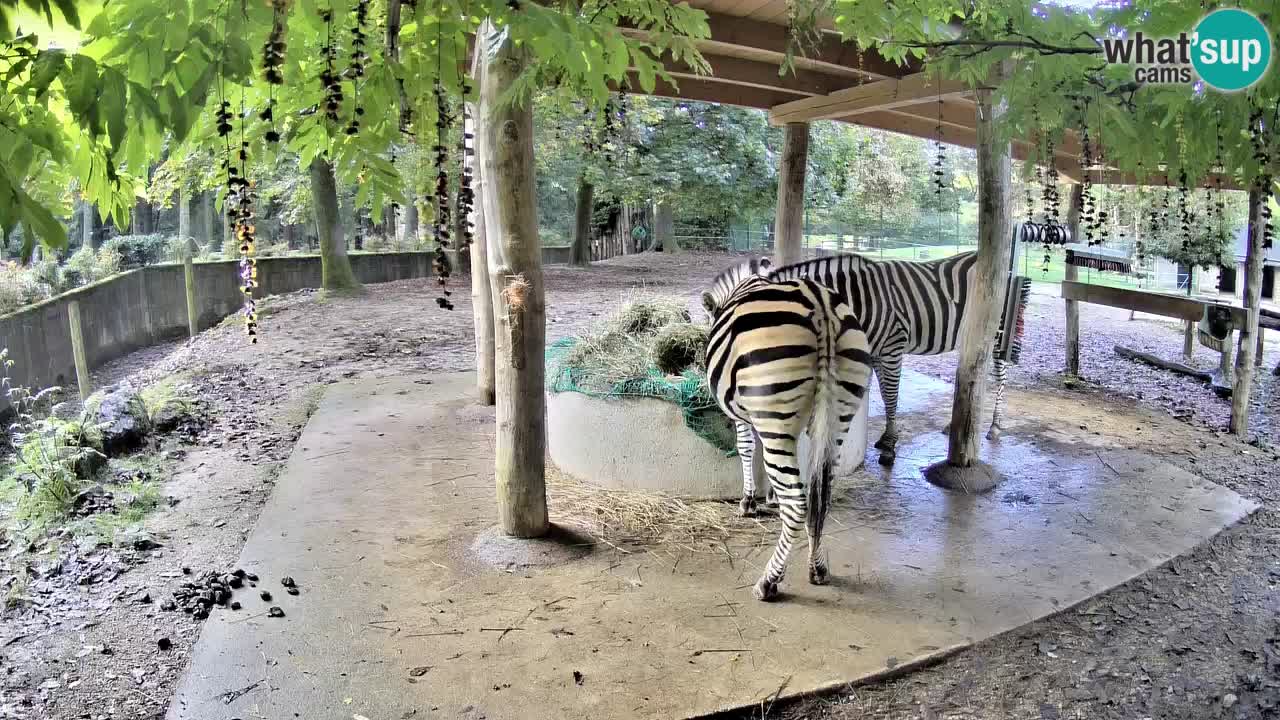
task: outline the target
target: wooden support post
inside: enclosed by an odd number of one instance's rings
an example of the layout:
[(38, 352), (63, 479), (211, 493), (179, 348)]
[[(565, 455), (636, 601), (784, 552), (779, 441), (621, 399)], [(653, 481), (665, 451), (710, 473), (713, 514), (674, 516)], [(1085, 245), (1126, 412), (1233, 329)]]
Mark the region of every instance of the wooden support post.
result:
[(68, 305), (68, 317), (79, 395), (82, 401), (87, 399), (92, 391), (91, 381), (88, 368), (79, 300), (72, 300)]
[(778, 267), (803, 260), (803, 228), (805, 180), (809, 139), (809, 123), (786, 123), (784, 134), (784, 145), (779, 167), (775, 230), (775, 245), (774, 262)]
[(1255, 367), (1261, 367), (1264, 361), (1265, 329), (1259, 326), (1257, 336), (1257, 344), (1255, 362)]
[[(1195, 345), (1196, 321), (1188, 320), (1184, 324), (1184, 336), (1183, 355), (1184, 361), (1189, 361), (1193, 358)], [(1198, 280), (1198, 267), (1192, 266), (1189, 273), (1187, 294), (1189, 297), (1193, 296)]]
[(975, 285), (971, 289), (960, 333), (959, 358), (956, 377), (947, 462), (950, 466), (964, 468), (972, 466), (978, 458), (980, 446), (980, 424), (994, 341), (1001, 310), (1000, 298), (1005, 286), (1005, 274), (1009, 268), (1012, 243), (1010, 221), (1010, 193), (1011, 147), (1009, 141), (998, 139), (996, 124), (1005, 107), (992, 105), (992, 91), (977, 90), (977, 161), (979, 200), (978, 217), (978, 253)]
[[(1065, 373), (1071, 377), (1080, 377), (1079, 351), (1080, 347), (1079, 305), (1076, 301), (1068, 299), (1065, 303), (1066, 323), (1066, 360)], [(1067, 220), (1069, 235), (1073, 243), (1079, 237), (1080, 221), (1082, 211), (1083, 185), (1079, 183), (1072, 184)], [(1065, 280), (1070, 281), (1078, 281), (1078, 266), (1067, 264), (1065, 268)]]
[(1223, 348), (1219, 358), (1219, 384), (1226, 387), (1232, 387), (1234, 382), (1233, 373), (1233, 360), (1234, 350), (1233, 337), (1229, 336), (1225, 340)]
[(184, 254), (183, 261), (185, 292), (188, 321), (189, 337), (193, 338), (199, 333), (198, 322), (198, 311), (196, 303), (196, 288), (193, 257), (189, 250)]
[[(466, 103), (463, 121), (464, 133), (470, 133), (474, 139), (474, 154), (463, 161), (472, 167), (473, 187), (475, 198), (472, 209), (473, 240), (469, 250), (471, 258), (470, 280), (476, 350), (476, 376), (478, 400), (483, 406), (495, 405), (495, 340), (494, 295), (489, 274), (488, 235), (486, 231), (484, 206), (486, 193), (484, 187), (486, 179), (477, 160), (481, 154), (482, 139), (476, 131), (476, 107), (474, 103)], [(477, 81), (481, 78), (480, 48), (477, 44), (472, 57), (471, 74)], [(412, 218), (415, 243), (418, 219), (416, 209)]]
[(545, 462), (546, 443), (544, 370), (545, 332), (544, 288), (537, 220), (534, 171), (532, 101), (515, 102), (507, 92), (527, 65), (527, 54), (508, 34), (499, 35), (488, 21), (479, 28), (477, 45), (488, 50), (480, 55), (482, 68), (477, 118), (486, 233), (491, 281), (499, 303), (495, 305), (496, 329), (496, 477), (498, 505), (502, 529), (509, 535), (527, 538), (542, 536), (549, 530), (545, 485)]
[(1264, 251), (1262, 247), (1264, 227), (1262, 209), (1267, 200), (1267, 195), (1256, 189), (1249, 193), (1249, 215), (1245, 269), (1244, 304), (1246, 311), (1246, 320), (1240, 331), (1231, 412), (1230, 431), (1243, 439), (1247, 438), (1249, 399), (1255, 368), (1254, 359), (1259, 331), (1263, 261)]

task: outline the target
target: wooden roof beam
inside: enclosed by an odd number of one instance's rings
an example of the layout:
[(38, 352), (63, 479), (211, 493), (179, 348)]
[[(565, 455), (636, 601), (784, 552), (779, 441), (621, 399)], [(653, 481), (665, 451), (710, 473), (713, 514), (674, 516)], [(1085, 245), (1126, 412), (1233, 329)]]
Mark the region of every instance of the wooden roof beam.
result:
[(857, 123), (855, 115), (935, 102), (938, 100), (965, 96), (973, 90), (964, 82), (919, 73), (902, 79), (888, 79), (847, 88), (822, 96), (792, 101), (769, 109), (769, 122), (775, 126), (793, 122), (810, 122), (816, 120), (840, 118)]
[[(788, 29), (783, 25), (708, 11), (709, 39), (694, 41), (702, 54), (738, 58), (771, 64), (776, 72), (785, 58), (789, 42)], [(794, 59), (796, 69), (841, 76), (847, 78), (876, 79), (901, 77), (919, 71), (918, 63), (899, 65), (885, 59), (876, 50), (860, 50), (855, 44), (842, 42), (838, 35), (825, 33), (816, 48), (805, 56), (799, 56)], [(645, 31), (624, 25), (622, 30), (630, 36), (645, 37)]]
[(709, 55), (703, 55), (713, 71), (710, 75), (699, 75), (685, 63), (666, 58), (664, 64), (668, 72), (682, 84), (685, 79), (690, 79), (741, 85), (748, 87), (785, 91), (794, 94), (793, 99), (823, 95), (847, 86), (846, 78), (799, 68), (794, 72), (779, 77), (777, 65), (736, 57)]

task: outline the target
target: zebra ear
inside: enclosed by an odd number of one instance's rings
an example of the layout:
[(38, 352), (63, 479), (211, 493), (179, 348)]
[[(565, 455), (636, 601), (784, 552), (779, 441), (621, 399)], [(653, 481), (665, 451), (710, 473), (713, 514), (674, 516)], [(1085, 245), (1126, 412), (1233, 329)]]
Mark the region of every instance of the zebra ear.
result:
[(758, 267), (761, 273), (762, 274), (766, 274), (771, 267), (772, 263), (768, 257), (761, 257), (758, 263)]
[(714, 316), (716, 312), (716, 303), (711, 293), (704, 291), (701, 296), (701, 300), (703, 307), (709, 315)]

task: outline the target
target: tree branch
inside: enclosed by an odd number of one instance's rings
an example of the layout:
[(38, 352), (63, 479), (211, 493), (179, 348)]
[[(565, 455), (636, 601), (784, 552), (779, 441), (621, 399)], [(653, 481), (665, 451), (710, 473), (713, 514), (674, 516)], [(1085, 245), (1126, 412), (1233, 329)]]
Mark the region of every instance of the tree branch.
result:
[(1100, 55), (1104, 50), (1100, 47), (1062, 46), (1045, 43), (1033, 38), (1022, 40), (955, 40), (931, 42), (886, 42), (885, 44), (894, 44), (917, 49), (974, 48), (976, 49), (970, 56), (999, 48), (1020, 48), (1032, 50), (1044, 55)]

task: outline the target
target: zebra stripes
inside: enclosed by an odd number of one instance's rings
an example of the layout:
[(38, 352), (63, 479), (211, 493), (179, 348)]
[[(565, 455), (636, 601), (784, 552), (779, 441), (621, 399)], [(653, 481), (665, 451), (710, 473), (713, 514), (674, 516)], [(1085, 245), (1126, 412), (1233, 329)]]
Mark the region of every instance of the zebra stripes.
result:
[[(833, 290), (841, 300), (854, 308), (863, 323), (876, 363), (876, 372), (885, 406), (886, 429), (874, 446), (881, 451), (881, 464), (891, 464), (896, 456), (896, 408), (903, 356), (942, 354), (956, 349), (972, 289), (976, 282), (976, 251), (930, 261), (874, 260), (856, 255), (837, 255), (801, 262), (768, 271), (768, 279), (776, 281), (810, 278)], [(1007, 357), (997, 349), (994, 366), (997, 406), (993, 415), (992, 436), (998, 436)], [(1019, 340), (1008, 336), (1009, 343)]]
[[(758, 275), (761, 266), (755, 260), (726, 270), (703, 296), (703, 303), (713, 317), (708, 344), (708, 387), (722, 409), (738, 423), (739, 443), (761, 441), (763, 464), (778, 502), (783, 527), (773, 555), (753, 591), (760, 600), (774, 599), (801, 527), (807, 528), (809, 543), (809, 581), (814, 584), (827, 583), (828, 566), (821, 552), (822, 530), (830, 504), (832, 469), (844, 431), (863, 403), (871, 374), (869, 344), (858, 319), (834, 293), (811, 280), (770, 281)], [(803, 431), (809, 433), (810, 459), (801, 467), (798, 442)], [(751, 452), (744, 455), (745, 473), (751, 473)]]

